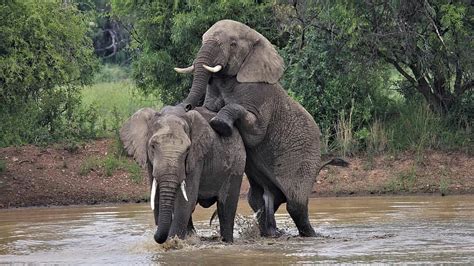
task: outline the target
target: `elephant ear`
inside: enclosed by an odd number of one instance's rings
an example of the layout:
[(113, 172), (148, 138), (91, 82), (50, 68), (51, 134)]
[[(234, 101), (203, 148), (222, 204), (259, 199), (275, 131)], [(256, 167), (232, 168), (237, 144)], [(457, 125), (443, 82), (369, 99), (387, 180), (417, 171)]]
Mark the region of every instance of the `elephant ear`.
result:
[(240, 82), (263, 82), (271, 84), (276, 84), (283, 74), (284, 70), (284, 61), (270, 42), (261, 34), (257, 33), (259, 35), (253, 46), (253, 47), (242, 64), (237, 75), (237, 80)]
[(198, 164), (203, 162), (204, 158), (212, 144), (212, 140), (215, 136), (216, 133), (213, 131), (208, 122), (200, 113), (194, 110), (191, 110), (186, 113), (187, 120), (189, 125), (190, 131), (189, 136), (190, 134), (191, 145), (186, 161), (186, 173), (191, 173), (194, 169), (199, 169)]
[(124, 124), (120, 130), (120, 138), (128, 154), (133, 157), (140, 166), (144, 168), (146, 167), (147, 159), (147, 144), (149, 137), (149, 124), (152, 118), (157, 112), (150, 108), (144, 108), (139, 110), (130, 117)]

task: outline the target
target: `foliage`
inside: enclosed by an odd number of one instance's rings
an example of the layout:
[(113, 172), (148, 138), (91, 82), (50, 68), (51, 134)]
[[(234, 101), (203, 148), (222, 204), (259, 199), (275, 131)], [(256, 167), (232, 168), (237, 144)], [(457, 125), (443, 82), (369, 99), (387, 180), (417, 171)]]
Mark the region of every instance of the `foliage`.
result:
[(321, 37), (317, 31), (307, 31), (305, 35), (306, 44), (302, 47), (296, 42), (300, 35), (291, 36), (289, 45), (285, 46), (283, 53), (288, 65), (284, 78), (282, 82), (285, 88), (289, 89), (295, 97), (313, 116), (322, 128), (332, 128), (341, 112), (347, 113), (352, 109), (355, 128), (357, 131), (359, 126), (367, 125), (376, 114), (384, 114), (390, 111), (391, 100), (383, 95), (388, 87), (389, 72), (380, 66), (368, 65), (355, 60), (349, 51), (344, 52), (344, 48)]
[(121, 23), (110, 15), (111, 8), (109, 0), (73, 0), (77, 3), (78, 9), (86, 13), (90, 14), (90, 18), (89, 22), (90, 28), (89, 35), (93, 41), (95, 54), (99, 57), (104, 64), (108, 64), (129, 65), (132, 51), (129, 46), (130, 42), (130, 33), (126, 26)]
[(0, 113), (3, 121), (0, 127), (0, 146), (56, 140), (61, 138), (70, 133), (74, 135), (84, 129), (69, 125), (69, 121), (77, 122), (77, 115), (90, 115), (89, 110), (80, 110), (79, 86), (91, 82), (92, 74), (96, 63), (92, 48), (92, 42), (87, 36), (88, 26), (83, 15), (72, 5), (55, 1), (4, 1), (0, 3), (0, 67)]
[(276, 28), (274, 27), (271, 4), (267, 3), (259, 4), (249, 0), (215, 1), (205, 0), (183, 1), (142, 1), (128, 0), (124, 1), (112, 0), (112, 11), (126, 24), (133, 24), (134, 39), (135, 43), (131, 46), (136, 46), (140, 52), (132, 65), (134, 79), (141, 90), (159, 95), (164, 104), (173, 104), (182, 100), (188, 93), (191, 83), (191, 77), (178, 74), (174, 72), (173, 67), (181, 67), (190, 65), (200, 46), (202, 34), (214, 23), (221, 19), (232, 19), (241, 21), (258, 30), (269, 37), (276, 36)]
[(295, 13), (293, 21), (302, 28), (302, 32), (316, 29), (326, 35), (324, 41), (333, 40), (344, 47), (343, 52), (349, 52), (354, 56), (358, 65), (364, 61), (371, 62), (381, 62), (392, 65), (406, 80), (409, 85), (408, 90), (415, 90), (424, 97), (432, 109), (442, 114), (448, 113), (458, 105), (468, 91), (474, 89), (474, 69), (472, 37), (473, 28), (472, 17), (474, 10), (470, 1), (449, 1), (445, 0), (427, 1), (419, 1), (401, 0), (393, 1), (379, 0), (377, 1), (332, 1), (328, 2), (296, 1), (293, 7)]
[[(472, 45), (469, 45), (469, 38), (472, 34), (472, 21), (468, 20), (473, 8), (466, 2), (428, 1), (416, 2), (400, 0), (396, 1), (365, 1), (359, 2), (327, 1), (281, 1), (274, 9), (284, 35), (288, 36), (288, 44), (281, 49), (288, 66), (283, 82), (292, 95), (311, 113), (322, 128), (326, 149), (346, 154), (362, 151), (379, 153), (385, 150), (467, 147), (472, 152), (472, 145), (463, 146), (470, 142), (470, 129), (474, 113), (474, 102), (472, 90)], [(413, 106), (424, 106), (423, 98), (438, 115), (424, 109), (414, 110)], [(442, 38), (436, 35), (436, 26), (442, 29)], [(413, 132), (407, 135), (406, 128)], [(421, 84), (424, 78), (429, 82)], [(394, 74), (392, 68), (399, 73)]]

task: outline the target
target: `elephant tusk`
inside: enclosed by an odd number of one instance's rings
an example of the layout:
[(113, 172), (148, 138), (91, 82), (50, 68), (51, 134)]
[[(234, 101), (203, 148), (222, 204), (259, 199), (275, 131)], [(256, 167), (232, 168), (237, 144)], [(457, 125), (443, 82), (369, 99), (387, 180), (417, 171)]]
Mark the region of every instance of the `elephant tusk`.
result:
[(153, 178), (153, 181), (151, 190), (151, 194), (150, 199), (151, 209), (154, 210), (155, 206), (155, 201), (157, 185), (157, 182), (155, 178)]
[(222, 68), (222, 66), (220, 65), (218, 65), (214, 67), (210, 67), (204, 64), (203, 63), (203, 67), (209, 71), (215, 73), (219, 72)]
[(186, 184), (184, 180), (183, 179), (183, 183), (182, 181), (180, 188), (181, 186), (181, 190), (183, 194), (185, 200), (188, 201), (188, 198), (186, 193), (185, 186)]
[(186, 68), (179, 68), (175, 67), (174, 69), (176, 72), (184, 74), (191, 73), (194, 71), (194, 65), (192, 65)]

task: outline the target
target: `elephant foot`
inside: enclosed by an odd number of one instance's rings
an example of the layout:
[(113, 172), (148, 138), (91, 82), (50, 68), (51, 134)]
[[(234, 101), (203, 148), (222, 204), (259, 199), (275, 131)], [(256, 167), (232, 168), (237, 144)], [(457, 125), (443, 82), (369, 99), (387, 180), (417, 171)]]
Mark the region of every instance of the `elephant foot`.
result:
[(221, 119), (217, 117), (215, 117), (210, 120), (210, 126), (220, 135), (226, 137), (228, 137), (232, 135), (232, 125)]
[(283, 235), (283, 231), (276, 228), (272, 228), (267, 230), (266, 231), (261, 233), (262, 238), (263, 237), (272, 238), (278, 238)]
[(311, 228), (304, 231), (299, 231), (299, 235), (302, 237), (316, 237), (318, 236), (312, 227)]

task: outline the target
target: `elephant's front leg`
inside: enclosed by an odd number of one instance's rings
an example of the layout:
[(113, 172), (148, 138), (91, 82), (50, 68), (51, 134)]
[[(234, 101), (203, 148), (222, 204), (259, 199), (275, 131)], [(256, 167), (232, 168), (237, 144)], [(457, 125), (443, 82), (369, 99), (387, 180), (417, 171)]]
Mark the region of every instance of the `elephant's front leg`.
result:
[(192, 214), (194, 210), (197, 201), (198, 193), (198, 183), (193, 183), (194, 177), (186, 179), (186, 186), (184, 190), (187, 196), (187, 201), (184, 195), (183, 190), (179, 189), (178, 190), (177, 196), (174, 209), (174, 214), (173, 221), (171, 226), (169, 235), (170, 237), (177, 236), (182, 239), (183, 239), (188, 235), (194, 234), (194, 227), (192, 221)]
[(220, 93), (217, 89), (212, 86), (208, 86), (207, 88), (205, 100), (203, 106), (207, 109), (213, 112), (218, 112), (225, 105), (224, 100)]
[(240, 193), (240, 189), (242, 181), (242, 175), (231, 175), (229, 179), (229, 186), (226, 186), (227, 189), (221, 191), (218, 198), (217, 205), (217, 211), (219, 219), (220, 227), (220, 232), (223, 242), (233, 242), (233, 236), (234, 222)]
[(235, 122), (238, 121), (236, 125), (238, 127), (239, 131), (243, 138), (246, 145), (248, 145), (254, 143), (258, 143), (265, 134), (266, 129), (266, 125), (262, 119), (258, 119), (258, 117), (254, 114), (245, 109), (242, 105), (233, 103), (224, 106), (210, 122), (211, 127), (218, 133), (223, 136), (230, 136), (232, 133), (232, 128)]
[(195, 234), (196, 231), (194, 225), (193, 226), (192, 216), (191, 216), (188, 223), (187, 230), (187, 235), (191, 235)]

